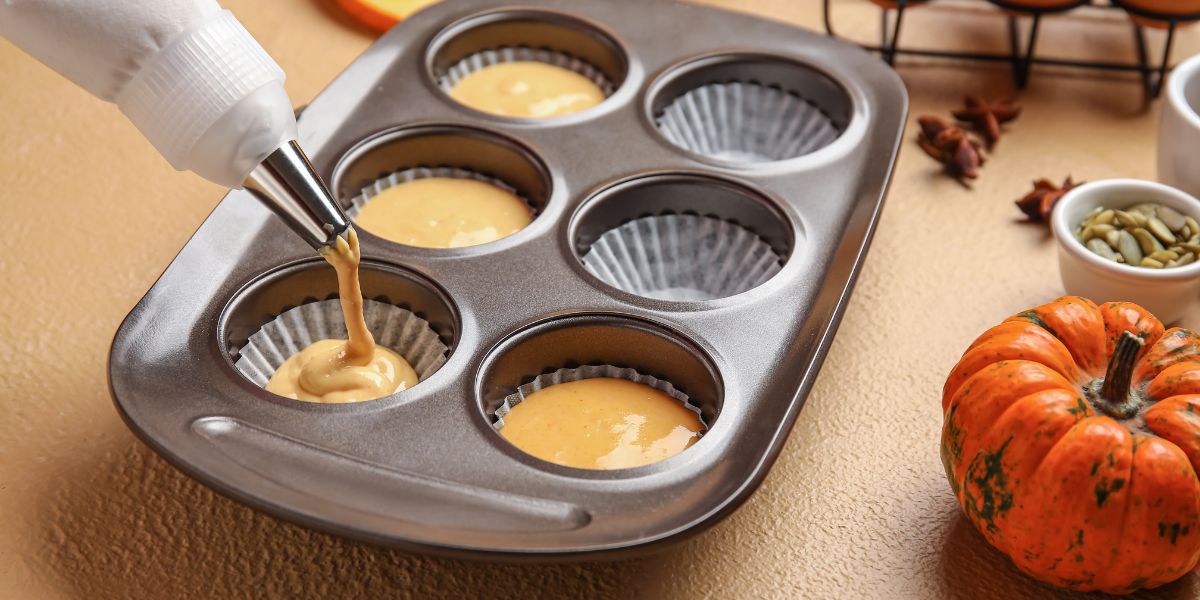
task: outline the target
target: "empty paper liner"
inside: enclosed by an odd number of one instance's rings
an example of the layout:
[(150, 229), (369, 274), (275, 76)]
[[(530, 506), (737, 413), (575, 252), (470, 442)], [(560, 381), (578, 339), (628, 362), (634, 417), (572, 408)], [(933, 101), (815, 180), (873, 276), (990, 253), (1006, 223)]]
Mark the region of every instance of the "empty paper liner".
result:
[(587, 269), (602, 281), (627, 292), (651, 298), (676, 301), (710, 300), (735, 295), (761, 285), (782, 269), (782, 258), (764, 240), (748, 229), (727, 221), (695, 215), (662, 215), (636, 219), (604, 233), (581, 259)]
[(762, 162), (777, 161), (802, 156), (829, 145), (840, 135), (840, 131), (832, 119), (815, 104), (794, 93), (776, 87), (753, 83), (732, 82), (708, 84), (688, 91), (668, 104), (656, 120), (657, 127), (667, 140), (688, 151), (722, 160), (734, 162)]

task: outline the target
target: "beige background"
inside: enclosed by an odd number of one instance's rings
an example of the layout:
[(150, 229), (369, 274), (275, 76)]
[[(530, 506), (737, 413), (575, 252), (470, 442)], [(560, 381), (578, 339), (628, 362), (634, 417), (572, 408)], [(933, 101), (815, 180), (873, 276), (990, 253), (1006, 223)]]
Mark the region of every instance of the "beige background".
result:
[[(549, 566), (494, 565), (424, 558), (347, 542), (276, 521), (224, 499), (179, 474), (134, 439), (120, 422), (107, 393), (104, 362), (112, 332), (224, 192), (192, 175), (174, 172), (118, 113), (0, 40), (0, 282), (0, 378), (5, 388), (0, 426), (0, 598), (363, 597), (525, 595), (728, 597), (758, 596), (1031, 598), (1052, 596), (987, 547), (957, 511), (937, 457), (941, 379), (973, 336), (1006, 315), (1061, 294), (1052, 243), (1043, 229), (1020, 223), (1012, 202), (1035, 177), (1152, 177), (1157, 110), (1129, 79), (1040, 71), (1021, 97), (1027, 112), (1011, 129), (971, 191), (944, 177), (907, 135), (880, 228), (853, 300), (812, 395), (771, 475), (739, 512), (695, 540), (663, 554), (624, 562)], [(371, 43), (372, 36), (320, 2), (226, 1), (289, 74), (288, 89), (297, 104), (306, 102)], [(906, 61), (900, 70), (912, 95), (913, 115), (948, 112), (965, 92), (1007, 95), (1012, 89), (1004, 67)], [(912, 16), (906, 40), (1003, 46), (1005, 29), (999, 15), (982, 3), (923, 9)], [(1048, 22), (1042, 47), (1051, 52), (1131, 58), (1131, 32), (1120, 14), (1090, 12)], [(820, 23), (818, 1), (764, 0), (721, 4), (814, 28)], [(844, 0), (836, 5), (840, 29), (874, 35), (878, 14), (861, 0)], [(1200, 579), (1194, 575), (1145, 597), (1199, 597)], [(1181, 58), (1200, 48), (1196, 32), (1186, 32), (1175, 54)], [(1185, 322), (1200, 323), (1194, 307)]]

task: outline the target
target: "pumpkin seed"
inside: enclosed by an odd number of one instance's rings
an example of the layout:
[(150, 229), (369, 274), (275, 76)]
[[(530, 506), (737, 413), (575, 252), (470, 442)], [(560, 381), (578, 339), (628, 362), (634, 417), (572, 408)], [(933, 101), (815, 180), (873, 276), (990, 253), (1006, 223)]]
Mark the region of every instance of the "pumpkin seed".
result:
[(1147, 217), (1153, 217), (1156, 213), (1156, 206), (1152, 203), (1139, 203), (1127, 209), (1128, 210), (1137, 212)]
[[(1098, 237), (1102, 238), (1112, 231), (1116, 229), (1112, 224), (1098, 223), (1090, 226), (1092, 233), (1092, 237)], [(1087, 237), (1085, 233), (1085, 238)]]
[(1156, 237), (1163, 242), (1172, 244), (1176, 242), (1176, 238), (1168, 227), (1160, 220), (1156, 217), (1150, 217), (1147, 228)]
[(1156, 218), (1163, 222), (1171, 231), (1178, 231), (1187, 225), (1185, 217), (1177, 211), (1165, 205), (1159, 205), (1156, 212)]
[(1116, 261), (1117, 255), (1107, 243), (1100, 239), (1093, 238), (1086, 243), (1087, 248), (1098, 255), (1109, 260)]
[[(1119, 246), (1120, 242), (1120, 234), (1124, 231), (1115, 229), (1107, 233), (1104, 237), (1105, 241), (1115, 250), (1120, 250)], [(1134, 244), (1136, 245), (1136, 240), (1134, 240)]]
[(1142, 250), (1146, 255), (1164, 249), (1162, 245), (1148, 230), (1138, 227), (1131, 232), (1140, 244)]
[[(1113, 210), (1109, 209), (1099, 213), (1092, 218), (1092, 224), (1112, 224), (1115, 217), (1115, 213)], [(1181, 220), (1182, 216), (1180, 216)]]
[(1129, 264), (1139, 264), (1144, 254), (1137, 240), (1127, 231), (1121, 230), (1117, 232), (1118, 243), (1114, 245), (1124, 259)]
[(1126, 211), (1116, 210), (1114, 214), (1116, 222), (1126, 227), (1131, 228), (1137, 227), (1142, 225), (1135, 217)]
[(1144, 257), (1142, 261), (1138, 264), (1143, 267), (1156, 268), (1160, 269), (1164, 267), (1163, 263), (1149, 257)]
[(1177, 252), (1170, 250), (1161, 250), (1150, 255), (1150, 258), (1154, 259), (1160, 262), (1165, 262), (1179, 258), (1179, 254)]

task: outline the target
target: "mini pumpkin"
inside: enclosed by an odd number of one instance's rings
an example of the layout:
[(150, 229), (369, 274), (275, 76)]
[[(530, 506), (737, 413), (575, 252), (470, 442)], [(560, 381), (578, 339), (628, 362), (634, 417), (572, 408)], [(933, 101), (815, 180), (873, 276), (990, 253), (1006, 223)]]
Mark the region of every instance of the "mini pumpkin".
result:
[[(898, 0), (870, 0), (874, 3), (885, 9), (894, 9), (899, 7), (899, 3)], [(930, 0), (906, 0), (905, 5), (907, 7), (911, 7), (928, 2)]]
[(1162, 29), (1169, 28), (1172, 18), (1176, 20), (1177, 25), (1190, 25), (1200, 13), (1200, 1), (1196, 0), (1114, 0), (1113, 4), (1134, 11), (1139, 11), (1155, 15), (1160, 18), (1153, 18), (1130, 12), (1130, 19), (1137, 24)]
[(995, 4), (1006, 10), (1014, 12), (1020, 12), (1027, 11), (1035, 13), (1045, 11), (1062, 11), (1086, 4), (1089, 0), (990, 0)]
[(1165, 329), (1158, 319), (1138, 305), (1119, 301), (1098, 305), (1081, 297), (1065, 297), (1007, 319), (976, 338), (949, 375), (943, 393), (942, 461), (961, 509), (992, 546), (1003, 552), (1023, 571), (1040, 580), (1066, 589), (1123, 594), (1168, 583), (1193, 570), (1200, 554), (1200, 336), (1182, 328)]

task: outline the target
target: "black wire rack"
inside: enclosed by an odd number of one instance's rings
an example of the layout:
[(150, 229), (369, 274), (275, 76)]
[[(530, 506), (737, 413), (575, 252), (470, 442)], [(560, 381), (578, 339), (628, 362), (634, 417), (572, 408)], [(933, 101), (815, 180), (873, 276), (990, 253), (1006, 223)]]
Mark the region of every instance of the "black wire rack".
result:
[[(1147, 95), (1156, 99), (1161, 92), (1166, 75), (1171, 67), (1171, 55), (1176, 35), (1182, 26), (1200, 20), (1200, 12), (1193, 14), (1165, 14), (1134, 6), (1123, 0), (1079, 0), (1050, 8), (1032, 8), (1005, 0), (982, 0), (1008, 12), (1009, 52), (981, 52), (907, 48), (900, 46), (899, 39), (906, 10), (933, 3), (937, 0), (889, 0), (890, 6), (881, 6), (880, 44), (858, 44), (866, 49), (878, 52), (888, 64), (893, 64), (897, 56), (905, 55), (1011, 64), (1014, 83), (1022, 90), (1028, 82), (1033, 65), (1044, 65), (1115, 72), (1130, 72), (1139, 74)], [(1160, 60), (1152, 64), (1144, 24), (1131, 20), (1138, 61), (1131, 63), (1070, 59), (1040, 56), (1035, 53), (1042, 18), (1048, 14), (1068, 12), (1082, 7), (1124, 11), (1132, 16), (1161, 25), (1166, 35)], [(832, 0), (823, 0), (823, 16), (826, 33), (832, 37), (839, 37), (833, 27)], [(1019, 19), (1030, 19), (1027, 33), (1022, 37)]]

